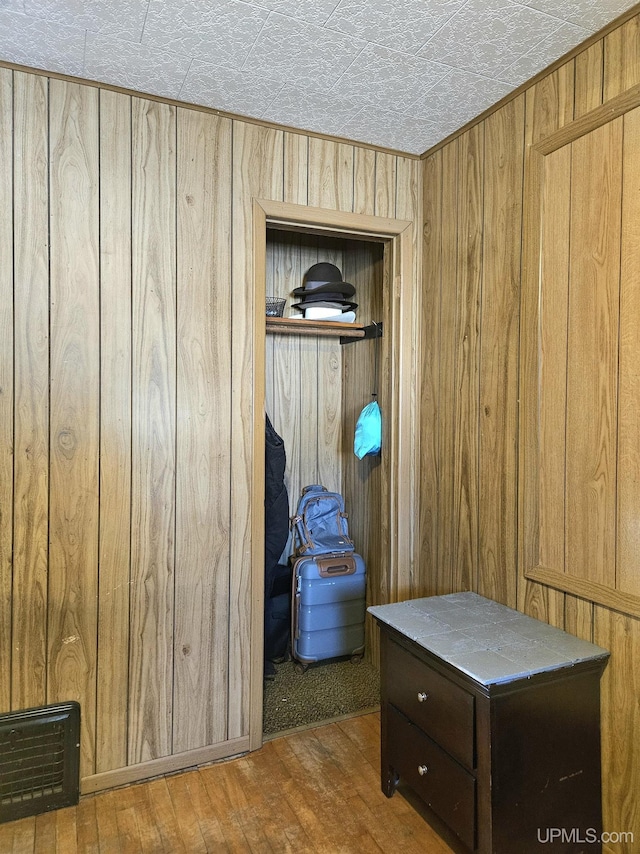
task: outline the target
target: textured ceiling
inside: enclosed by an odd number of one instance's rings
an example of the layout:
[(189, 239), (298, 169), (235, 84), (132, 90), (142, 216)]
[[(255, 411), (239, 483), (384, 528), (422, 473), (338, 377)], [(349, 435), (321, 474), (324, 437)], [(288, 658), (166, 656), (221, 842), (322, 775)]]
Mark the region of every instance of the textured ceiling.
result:
[(0, 0), (0, 60), (58, 72), (294, 127), (421, 154), (635, 4), (621, 0), (334, 0)]

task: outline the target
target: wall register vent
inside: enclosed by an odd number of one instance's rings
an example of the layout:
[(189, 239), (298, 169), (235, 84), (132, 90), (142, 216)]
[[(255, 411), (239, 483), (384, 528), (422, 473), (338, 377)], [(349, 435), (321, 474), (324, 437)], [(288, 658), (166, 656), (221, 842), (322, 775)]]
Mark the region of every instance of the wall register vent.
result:
[(0, 822), (5, 822), (76, 804), (79, 798), (80, 705), (74, 701), (0, 715)]

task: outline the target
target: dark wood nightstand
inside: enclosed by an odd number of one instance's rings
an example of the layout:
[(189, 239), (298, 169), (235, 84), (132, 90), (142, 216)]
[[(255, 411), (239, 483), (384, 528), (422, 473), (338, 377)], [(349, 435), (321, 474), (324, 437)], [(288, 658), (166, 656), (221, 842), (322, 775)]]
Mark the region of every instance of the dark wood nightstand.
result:
[(508, 854), (547, 851), (595, 852), (601, 850), (600, 708), (599, 683), (609, 652), (473, 593), (425, 598), (369, 609), (381, 627), (381, 782), (384, 793), (391, 798), (401, 777), (471, 850), (487, 854)]

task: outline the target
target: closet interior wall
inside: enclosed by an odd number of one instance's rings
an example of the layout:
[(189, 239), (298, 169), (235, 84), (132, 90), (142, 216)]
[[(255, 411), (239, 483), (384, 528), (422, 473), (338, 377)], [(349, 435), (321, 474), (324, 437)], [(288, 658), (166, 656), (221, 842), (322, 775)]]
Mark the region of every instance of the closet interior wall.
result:
[[(382, 574), (381, 559), (385, 525), (380, 512), (385, 468), (381, 457), (366, 457), (359, 461), (353, 451), (355, 425), (362, 407), (371, 400), (375, 379), (375, 347), (379, 346), (378, 397), (383, 408), (386, 395), (386, 339), (356, 339), (342, 346), (338, 337), (272, 334), (266, 338), (266, 411), (285, 444), (287, 460), (285, 480), (289, 495), (290, 515), (294, 513), (302, 488), (309, 483), (319, 483), (344, 495), (352, 538), (367, 567), (367, 603), (377, 601)], [(305, 272), (318, 261), (327, 261), (338, 266), (345, 280), (355, 285), (358, 306), (356, 322), (366, 324), (383, 319), (383, 244), (280, 231), (269, 229), (267, 241), (267, 295), (286, 299), (285, 316), (291, 315), (292, 289), (301, 286)], [(367, 620), (367, 655), (371, 656), (374, 636)]]

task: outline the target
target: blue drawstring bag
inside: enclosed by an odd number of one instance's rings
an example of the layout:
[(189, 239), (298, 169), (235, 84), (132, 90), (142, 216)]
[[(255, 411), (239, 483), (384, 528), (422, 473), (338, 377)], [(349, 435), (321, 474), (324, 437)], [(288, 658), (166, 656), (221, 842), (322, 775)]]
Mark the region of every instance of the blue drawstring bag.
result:
[(373, 401), (363, 408), (356, 423), (354, 443), (354, 452), (358, 459), (362, 459), (366, 456), (374, 456), (380, 454), (381, 450), (382, 431), (381, 414), (380, 408), (377, 401)]

